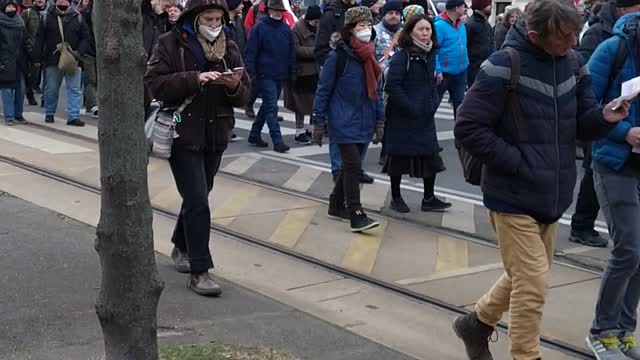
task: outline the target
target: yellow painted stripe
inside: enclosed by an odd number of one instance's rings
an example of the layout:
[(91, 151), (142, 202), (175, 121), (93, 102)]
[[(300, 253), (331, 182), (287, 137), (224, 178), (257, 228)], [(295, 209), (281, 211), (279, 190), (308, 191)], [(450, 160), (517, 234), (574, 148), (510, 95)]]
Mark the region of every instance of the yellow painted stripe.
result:
[(469, 253), (468, 243), (462, 240), (444, 236), (438, 236), (437, 247), (436, 272), (446, 272), (458, 270), (468, 267), (469, 261)]
[(182, 200), (179, 194), (175, 185), (166, 188), (156, 195), (151, 201), (152, 205), (159, 208), (168, 210), (177, 208), (179, 209), (181, 205)]
[(380, 222), (380, 226), (365, 233), (361, 233), (356, 235), (351, 242), (348, 250), (343, 259), (342, 264), (343, 266), (361, 273), (368, 274), (372, 271), (379, 251), (383, 236), (386, 230), (387, 225), (387, 221), (381, 220)]
[(228, 226), (234, 221), (237, 216), (242, 215), (241, 212), (258, 194), (260, 192), (260, 188), (251, 186), (249, 187), (242, 187), (232, 194), (220, 207), (216, 207), (212, 214), (212, 221), (217, 224), (224, 226)]
[(308, 225), (313, 219), (318, 208), (308, 208), (304, 209), (300, 209), (289, 211), (282, 221), (280, 223), (268, 241), (291, 248), (295, 246), (298, 240), (305, 231)]

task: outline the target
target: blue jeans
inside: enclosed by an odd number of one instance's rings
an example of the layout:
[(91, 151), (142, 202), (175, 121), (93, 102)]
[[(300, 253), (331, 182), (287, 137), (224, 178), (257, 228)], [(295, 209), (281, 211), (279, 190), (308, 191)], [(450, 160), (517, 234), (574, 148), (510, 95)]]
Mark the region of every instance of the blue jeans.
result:
[(454, 111), (454, 119), (457, 109), (463, 100), (466, 88), (467, 75), (465, 71), (463, 73), (455, 75), (447, 74), (443, 74), (443, 79), (442, 83), (438, 86), (439, 96), (441, 100), (446, 91), (448, 91), (451, 99)]
[[(329, 148), (329, 152), (331, 164), (331, 169), (332, 175), (336, 176), (340, 172), (342, 171), (342, 159), (340, 151), (339, 144), (330, 143)], [(361, 156), (361, 162), (364, 162), (366, 155), (368, 149), (369, 143), (364, 144), (359, 144), (359, 149)]]
[(72, 75), (68, 75), (59, 70), (56, 66), (49, 66), (46, 68), (45, 81), (45, 88), (44, 90), (46, 115), (55, 115), (58, 102), (59, 90), (64, 78), (67, 90), (67, 120), (79, 119), (79, 115), (82, 98), (82, 72), (80, 68), (77, 69), (76, 73)]
[(5, 120), (14, 120), (17, 118), (21, 118), (23, 114), (25, 84), (24, 79), (21, 75), (21, 78), (18, 82), (16, 89), (1, 89), (1, 93), (3, 105), (4, 115)]
[(594, 335), (608, 330), (634, 332), (636, 328), (637, 310), (640, 299), (640, 198), (639, 194), (640, 178), (640, 170), (625, 166), (619, 171), (615, 171), (594, 161), (593, 166), (596, 192), (614, 244), (607, 266), (603, 276), (591, 331)]
[(277, 117), (278, 111), (278, 101), (282, 88), (283, 82), (269, 79), (259, 79), (257, 84), (262, 100), (262, 104), (255, 118), (250, 134), (251, 138), (258, 138), (261, 136), (261, 132), (266, 122), (269, 129), (270, 135), (274, 144), (282, 143), (283, 141)]

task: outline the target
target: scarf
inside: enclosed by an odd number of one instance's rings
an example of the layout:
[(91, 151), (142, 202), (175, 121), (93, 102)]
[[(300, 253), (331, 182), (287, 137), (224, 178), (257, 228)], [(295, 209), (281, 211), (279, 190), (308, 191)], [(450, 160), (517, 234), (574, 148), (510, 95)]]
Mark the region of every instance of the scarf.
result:
[(427, 43), (422, 42), (418, 40), (413, 36), (411, 36), (412, 39), (415, 46), (421, 50), (426, 51), (424, 52), (428, 53), (431, 51), (433, 46), (433, 42), (431, 41), (430, 41)]
[(58, 6), (54, 6), (54, 10), (56, 15), (61, 16), (65, 16), (71, 14), (73, 11), (73, 9), (70, 5), (65, 11), (61, 11), (56, 7)]
[(225, 55), (226, 51), (226, 39), (225, 32), (221, 31), (217, 38), (212, 42), (210, 42), (200, 34), (197, 34), (198, 41), (202, 47), (204, 53), (207, 60), (211, 62), (223, 59)]
[(16, 15), (12, 18), (8, 16), (3, 12), (0, 12), (0, 27), (11, 28), (22, 28), (25, 26), (23, 21), (21, 17)]
[(378, 85), (378, 81), (380, 78), (382, 71), (374, 55), (375, 46), (373, 42), (364, 43), (358, 40), (354, 37), (352, 37), (349, 44), (355, 55), (363, 64), (365, 71), (368, 98), (375, 101), (378, 97), (377, 91)]
[(401, 23), (395, 24), (397, 25), (392, 25), (388, 24), (385, 20), (382, 20), (382, 23), (385, 28), (389, 31), (393, 33), (397, 32), (401, 27)]

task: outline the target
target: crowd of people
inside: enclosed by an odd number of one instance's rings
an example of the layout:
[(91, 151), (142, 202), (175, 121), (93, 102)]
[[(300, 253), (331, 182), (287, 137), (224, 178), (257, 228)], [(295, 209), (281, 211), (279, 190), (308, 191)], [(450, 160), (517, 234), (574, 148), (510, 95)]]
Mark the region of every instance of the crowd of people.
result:
[[(476, 0), (447, 0), (437, 16), (424, 0), (337, 0), (295, 11), (282, 0), (189, 0), (185, 6), (165, 0), (142, 1), (143, 45), (149, 59), (145, 80), (145, 107), (154, 99), (162, 102), (162, 108), (180, 115), (169, 163), (183, 202), (172, 240), (176, 270), (190, 274), (188, 287), (200, 295), (218, 295), (223, 291), (207, 271), (214, 267), (209, 248), (210, 211), (208, 200), (223, 154), (232, 139), (236, 108), (255, 120), (247, 142), (262, 149), (271, 146), (260, 136), (266, 123), (274, 151), (286, 153), (290, 149), (281, 133), (278, 101), (284, 89), (284, 105), (296, 115), (295, 143), (323, 145), (327, 138), (334, 182), (327, 216), (350, 223), (351, 232), (367, 231), (380, 225), (362, 210), (360, 184), (374, 182), (361, 168), (370, 142), (382, 144), (380, 163), (391, 184), (391, 208), (400, 213), (410, 212), (399, 187), (404, 175), (423, 179), (424, 189), (421, 211), (444, 211), (452, 205), (434, 196), (436, 175), (446, 170), (437, 136), (435, 114), (446, 92), (454, 109), (456, 145), (467, 176), (476, 160), (481, 164), (480, 185), (500, 247), (505, 272), (489, 292), (478, 301), (473, 312), (455, 320), (454, 330), (464, 343), (470, 360), (491, 360), (489, 340), (504, 312), (510, 311), (511, 356), (518, 360), (541, 360), (539, 345), (540, 329), (555, 241), (555, 225), (572, 201), (576, 178), (576, 142), (585, 147), (584, 171), (569, 240), (589, 246), (607, 246), (608, 241), (593, 229), (598, 213), (602, 209), (614, 246), (603, 279), (593, 323), (585, 341), (597, 359), (640, 359), (640, 350), (634, 339), (640, 295), (640, 129), (637, 100), (617, 102), (621, 83), (638, 76), (640, 37), (640, 0), (600, 0), (578, 7), (570, 0), (531, 0), (524, 12), (511, 6), (491, 26), (492, 1)], [(46, 122), (54, 121), (61, 81), (67, 82), (67, 125), (84, 126), (79, 116), (82, 101), (87, 112), (98, 116), (96, 97), (96, 46), (92, 26), (92, 1), (46, 0), (1, 0), (0, 5), (0, 54), (0, 85), (6, 124), (22, 121), (23, 101), (36, 105), (35, 93), (42, 91)], [(253, 106), (259, 96), (262, 100), (257, 115)]]

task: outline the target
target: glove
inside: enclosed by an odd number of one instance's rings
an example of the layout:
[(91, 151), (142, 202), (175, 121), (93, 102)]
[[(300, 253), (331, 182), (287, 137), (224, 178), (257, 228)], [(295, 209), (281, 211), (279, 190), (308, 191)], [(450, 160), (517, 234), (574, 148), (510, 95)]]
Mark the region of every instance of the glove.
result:
[(313, 143), (317, 144), (318, 146), (322, 146), (324, 134), (325, 134), (325, 130), (324, 126), (320, 125), (315, 125), (313, 131), (312, 135), (313, 141)]
[(384, 135), (384, 124), (382, 123), (377, 123), (375, 129), (373, 141), (373, 144), (377, 144), (381, 142)]

